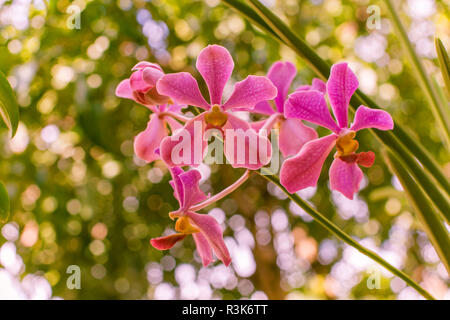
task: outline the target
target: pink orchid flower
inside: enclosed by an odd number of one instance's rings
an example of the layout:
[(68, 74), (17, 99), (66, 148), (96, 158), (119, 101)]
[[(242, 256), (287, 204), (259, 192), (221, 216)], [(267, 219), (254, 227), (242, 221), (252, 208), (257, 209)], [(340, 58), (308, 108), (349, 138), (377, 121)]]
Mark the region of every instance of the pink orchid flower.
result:
[(358, 142), (354, 140), (357, 131), (367, 128), (375, 128), (381, 130), (392, 130), (394, 125), (392, 118), (386, 111), (360, 106), (356, 111), (353, 123), (348, 129), (348, 106), (351, 98), (358, 86), (358, 79), (345, 62), (333, 65), (326, 87), (331, 106), (337, 122), (333, 120), (326, 103), (323, 93), (315, 90), (301, 91), (291, 94), (285, 106), (285, 117), (294, 118), (308, 121), (330, 129), (333, 133), (327, 136), (310, 141), (294, 156), (283, 163), (280, 173), (280, 182), (288, 191), (292, 193), (310, 186), (316, 186), (324, 161), (335, 145), (337, 150), (329, 172), (331, 189), (339, 191), (349, 199), (353, 199), (353, 195), (358, 191), (363, 174), (358, 165), (369, 167), (373, 164), (375, 155), (372, 151), (367, 152), (355, 153), (359, 146)]
[(205, 267), (213, 261), (212, 252), (227, 266), (231, 263), (231, 257), (223, 239), (223, 234), (220, 225), (213, 217), (203, 214), (199, 214), (194, 211), (193, 206), (209, 198), (199, 188), (200, 173), (196, 170), (191, 170), (184, 172), (180, 167), (174, 167), (170, 169), (173, 179), (170, 183), (174, 190), (174, 195), (178, 201), (180, 206), (179, 210), (170, 213), (170, 217), (177, 220), (175, 225), (175, 229), (178, 233), (167, 236), (156, 238), (150, 240), (151, 244), (158, 250), (166, 250), (172, 248), (175, 243), (184, 239), (187, 235), (192, 234), (199, 254)]
[(132, 70), (135, 70), (129, 79), (126, 79), (120, 82), (116, 89), (116, 96), (131, 99), (147, 107), (153, 112), (150, 116), (146, 129), (135, 137), (134, 144), (134, 149), (137, 156), (147, 162), (152, 162), (160, 158), (157, 151), (162, 140), (169, 135), (169, 127), (172, 132), (182, 127), (182, 125), (174, 119), (184, 120), (180, 112), (182, 106), (165, 104), (169, 101), (169, 97), (161, 95), (156, 91), (156, 81), (165, 74), (159, 65), (143, 61), (137, 64)]
[[(234, 90), (226, 102), (222, 102), (223, 90), (232, 73), (234, 66), (233, 59), (226, 48), (216, 45), (209, 45), (201, 51), (196, 62), (196, 66), (206, 83), (209, 90), (210, 104), (205, 100), (200, 91), (197, 82), (191, 74), (184, 72), (164, 75), (157, 83), (157, 91), (168, 96), (179, 104), (192, 105), (206, 110), (185, 124), (184, 130), (190, 134), (192, 151), (188, 160), (184, 160), (180, 163), (175, 163), (172, 159), (172, 151), (178, 144), (184, 133), (180, 132), (162, 140), (160, 149), (162, 158), (168, 166), (200, 165), (208, 143), (202, 140), (207, 129), (214, 128), (221, 130), (224, 136), (224, 154), (233, 167), (244, 167), (250, 169), (257, 169), (270, 162), (271, 152), (270, 143), (266, 137), (257, 134), (246, 121), (240, 119), (229, 111), (237, 107), (253, 108), (258, 102), (275, 98), (277, 90), (270, 80), (262, 76), (249, 76), (245, 79), (235, 84)], [(242, 137), (244, 131), (246, 134), (244, 145), (238, 146), (238, 136)], [(258, 151), (258, 146), (267, 146), (267, 151), (263, 157)], [(245, 156), (244, 161), (237, 160), (238, 152), (244, 150)], [(227, 137), (227, 129), (232, 129), (235, 134)], [(250, 155), (257, 155), (256, 161), (250, 161)], [(199, 140), (199, 151), (195, 148)], [(197, 125), (200, 131), (194, 130)], [(249, 143), (256, 140), (258, 143)], [(234, 146), (234, 148), (228, 147), (227, 145)]]
[[(254, 122), (250, 125), (257, 131), (263, 128), (268, 131), (273, 127), (279, 128), (279, 147), (284, 157), (290, 156), (296, 154), (306, 142), (317, 138), (317, 134), (315, 130), (304, 125), (301, 120), (293, 118), (288, 119), (284, 117), (284, 107), (288, 92), (292, 82), (296, 75), (297, 71), (294, 65), (290, 62), (286, 62), (278, 61), (273, 64), (269, 70), (267, 76), (277, 88), (278, 93), (274, 100), (276, 109), (275, 111), (267, 100), (260, 102), (251, 110), (247, 110), (255, 113), (259, 113), (271, 116), (263, 121)], [(325, 92), (325, 83), (319, 79), (314, 79), (312, 85), (302, 86), (295, 90), (317, 90)]]

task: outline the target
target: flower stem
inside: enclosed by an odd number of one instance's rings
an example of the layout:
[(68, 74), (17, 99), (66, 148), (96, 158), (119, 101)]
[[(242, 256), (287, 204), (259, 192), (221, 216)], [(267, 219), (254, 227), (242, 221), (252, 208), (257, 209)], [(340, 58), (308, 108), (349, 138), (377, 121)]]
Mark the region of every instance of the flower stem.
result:
[(228, 195), (234, 191), (239, 187), (248, 179), (250, 175), (250, 171), (246, 170), (242, 176), (231, 185), (226, 188), (220, 192), (204, 201), (190, 208), (193, 211), (197, 211), (204, 208), (217, 201), (218, 201)]
[(363, 254), (375, 261), (400, 278), (413, 288), (428, 300), (434, 300), (435, 298), (406, 274), (389, 263), (376, 253), (360, 244), (349, 235), (343, 231), (327, 218), (319, 212), (313, 208), (305, 201), (296, 194), (290, 194), (280, 183), (278, 176), (274, 175), (266, 175), (262, 174), (258, 171), (254, 171), (256, 172), (269, 181), (277, 185), (290, 199), (304, 210), (316, 220), (321, 225), (337, 237)]

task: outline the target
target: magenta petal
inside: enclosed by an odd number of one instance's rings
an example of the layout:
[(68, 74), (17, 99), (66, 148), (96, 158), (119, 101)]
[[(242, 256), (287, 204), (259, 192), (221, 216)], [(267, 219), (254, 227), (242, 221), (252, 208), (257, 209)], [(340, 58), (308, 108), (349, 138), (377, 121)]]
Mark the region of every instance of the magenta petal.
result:
[(200, 115), (189, 120), (182, 129), (179, 129), (170, 136), (163, 139), (160, 145), (160, 156), (169, 167), (191, 165), (196, 166), (200, 165), (203, 159), (204, 153), (207, 146), (207, 141), (202, 140), (206, 126), (204, 120), (204, 114), (200, 114)]
[(309, 141), (305, 144), (297, 155), (286, 160), (283, 164), (280, 171), (280, 182), (291, 194), (305, 188), (316, 185), (320, 175), (323, 164), (325, 160), (335, 144), (337, 136), (332, 134), (321, 138)]
[(333, 111), (338, 123), (341, 128), (347, 128), (348, 124), (348, 105), (353, 94), (358, 87), (359, 83), (355, 75), (346, 63), (340, 63), (332, 66), (329, 78), (327, 82), (327, 92)]
[(270, 79), (277, 89), (277, 95), (275, 99), (274, 99), (277, 109), (280, 113), (283, 113), (285, 99), (286, 99), (290, 86), (297, 72), (295, 65), (290, 62), (286, 62), (278, 61), (272, 65), (268, 72), (267, 77)]
[(312, 81), (311, 89), (314, 90), (316, 90), (322, 92), (324, 95), (326, 92), (326, 83), (321, 80), (322, 79), (314, 78)]
[(149, 67), (151, 67), (160, 70), (161, 72), (163, 71), (161, 67), (158, 64), (152, 63), (145, 61), (140, 61), (142, 62), (138, 62), (132, 69), (133, 71), (136, 70), (143, 69)]
[(187, 215), (192, 222), (199, 228), (201, 233), (205, 237), (209, 244), (212, 248), (216, 256), (227, 266), (231, 263), (231, 258), (228, 250), (224, 242), (223, 238), (223, 234), (221, 228), (219, 224), (213, 217), (203, 214), (199, 214), (192, 212), (188, 212)]
[(174, 191), (174, 197), (178, 200), (180, 207), (181, 208), (184, 201), (184, 190), (183, 185), (179, 177), (180, 175), (184, 173), (184, 170), (179, 167), (172, 167), (168, 169), (171, 174), (172, 178), (172, 179), (169, 183), (173, 189)]
[(156, 86), (157, 81), (161, 78), (164, 74), (161, 70), (151, 67), (147, 68), (144, 68), (142, 71), (142, 77), (145, 83), (153, 87)]
[(274, 114), (275, 112), (273, 108), (268, 101), (263, 101), (258, 103), (252, 108), (234, 108), (231, 110), (236, 111), (247, 111), (253, 113), (257, 113), (261, 114), (270, 115)]
[(212, 251), (211, 247), (208, 242), (204, 235), (200, 232), (192, 234), (197, 248), (198, 253), (202, 260), (203, 266), (208, 266), (213, 260)]
[(207, 199), (207, 197), (204, 193), (199, 187), (199, 182), (201, 178), (201, 175), (199, 171), (194, 169), (185, 172), (179, 175), (179, 178), (182, 185), (183, 191), (184, 196), (182, 200), (182, 208), (187, 209), (196, 204)]
[(186, 72), (179, 72), (181, 73), (167, 74), (159, 79), (156, 86), (157, 90), (160, 94), (168, 96), (174, 100), (177, 104), (181, 104), (197, 106), (207, 110), (210, 106), (203, 97), (199, 89), (197, 81), (193, 77), (192, 75)]
[(180, 129), (184, 126), (181, 123), (171, 117), (167, 116), (163, 118), (168, 124), (172, 132), (172, 133), (179, 129)]
[(353, 124), (350, 129), (356, 131), (367, 128), (374, 128), (382, 130), (392, 130), (394, 126), (393, 120), (389, 113), (383, 110), (376, 109), (372, 109), (364, 106), (360, 106), (356, 111)]
[(126, 98), (134, 100), (134, 98), (132, 90), (130, 85), (130, 81), (129, 79), (125, 79), (120, 82), (116, 88), (115, 95), (122, 98)]
[(139, 69), (139, 70), (133, 72), (131, 76), (130, 77), (130, 86), (132, 90), (132, 91), (136, 91), (144, 93), (152, 88), (153, 86), (146, 83), (143, 78), (143, 69)]
[(137, 156), (142, 159), (148, 162), (151, 162), (157, 159), (159, 159), (159, 155), (154, 152), (159, 147), (162, 140), (168, 135), (168, 131), (165, 125), (164, 120), (160, 119), (158, 114), (152, 114), (145, 130), (137, 135), (134, 141), (134, 149)]
[(330, 185), (331, 189), (341, 192), (343, 195), (352, 200), (354, 193), (358, 192), (361, 181), (362, 181), (363, 175), (362, 171), (356, 163), (351, 163), (343, 161), (338, 158), (336, 158), (331, 165), (329, 173), (330, 177)]
[(178, 234), (173, 234), (168, 236), (156, 238), (151, 239), (150, 242), (154, 248), (158, 249), (159, 250), (167, 250), (171, 248), (179, 241), (183, 240), (186, 236), (186, 234), (176, 233)]
[(290, 156), (298, 153), (299, 151), (305, 143), (318, 137), (316, 131), (313, 129), (304, 125), (299, 119), (288, 119), (284, 120), (281, 120), (281, 123), (279, 135), (279, 146), (282, 153), (284, 157)]
[(340, 129), (332, 118), (327, 106), (324, 96), (321, 92), (314, 90), (310, 90), (308, 91), (297, 91), (291, 94), (285, 105), (285, 109), (284, 114), (286, 118), (294, 118), (311, 122), (322, 126), (328, 128), (336, 133), (340, 132)]
[(251, 75), (242, 81), (236, 83), (233, 92), (227, 101), (222, 107), (223, 111), (232, 108), (252, 108), (259, 102), (272, 99), (276, 96), (277, 92), (276, 88), (268, 78), (263, 76), (253, 76)]
[(229, 113), (228, 114), (228, 120), (224, 127), (224, 153), (229, 163), (235, 168), (241, 167), (256, 170), (270, 162), (271, 156), (271, 145), (269, 139), (265, 136), (259, 135), (255, 130), (250, 127), (249, 123)]
[(221, 100), (224, 87), (230, 77), (234, 67), (233, 59), (227, 49), (218, 45), (209, 45), (201, 51), (197, 59), (196, 66), (200, 73), (203, 77), (209, 89), (211, 105), (218, 104), (216, 105), (221, 105)]

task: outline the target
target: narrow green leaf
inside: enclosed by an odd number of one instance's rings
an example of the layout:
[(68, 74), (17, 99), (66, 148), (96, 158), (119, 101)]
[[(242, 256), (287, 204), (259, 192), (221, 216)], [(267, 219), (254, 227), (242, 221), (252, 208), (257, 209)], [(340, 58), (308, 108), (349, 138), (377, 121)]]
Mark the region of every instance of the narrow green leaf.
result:
[[(432, 199), (443, 214), (449, 216), (450, 203), (448, 199), (450, 195), (450, 184), (447, 178), (443, 174), (439, 166), (424, 147), (408, 135), (401, 125), (396, 123), (393, 131), (387, 131), (370, 130), (374, 135), (382, 143), (398, 154), (405, 162), (412, 173), (419, 182), (427, 186), (426, 189), (428, 195)], [(311, 48), (300, 38), (277, 16), (257, 0), (248, 0), (252, 8), (247, 6), (245, 12), (240, 11), (251, 20), (258, 23), (259, 27), (271, 33), (275, 32), (277, 34), (276, 39), (290, 47), (305, 60), (316, 73), (323, 79), (327, 79), (330, 71), (330, 65), (319, 57), (315, 51)], [(362, 104), (372, 108), (380, 108), (374, 102), (360, 91), (358, 89), (350, 102), (353, 111)], [(239, 11), (239, 7), (236, 4), (240, 2), (239, 0), (222, 0)], [(258, 15), (266, 22), (262, 24), (254, 17)], [(416, 158), (420, 161), (423, 166), (423, 169), (417, 161)], [(436, 182), (442, 187), (442, 191), (436, 183)], [(441, 194), (443, 189), (446, 195)], [(424, 167), (428, 173), (423, 170)], [(434, 179), (429, 175), (430, 173)]]
[(394, 28), (411, 65), (420, 87), (426, 98), (435, 119), (439, 126), (441, 135), (445, 146), (450, 150), (450, 121), (444, 108), (439, 102), (439, 98), (432, 85), (421, 62), (412, 46), (405, 29), (401, 22), (399, 17), (395, 8), (390, 0), (384, 0), (384, 2), (392, 19)]
[(409, 202), (413, 207), (419, 220), (422, 224), (435, 249), (450, 274), (450, 240), (449, 235), (438, 214), (424, 194), (423, 189), (413, 179), (404, 167), (399, 159), (391, 152), (388, 151), (384, 153), (392, 172), (396, 175), (402, 185)]
[(447, 89), (447, 93), (450, 99), (450, 58), (442, 42), (439, 38), (435, 38), (435, 44), (438, 57), (439, 63), (444, 80)]
[(332, 222), (324, 215), (312, 207), (305, 201), (295, 193), (291, 195), (281, 184), (278, 177), (279, 176), (261, 173), (260, 171), (254, 171), (263, 177), (278, 186), (289, 198), (317, 221), (321, 225), (337, 237), (363, 254), (381, 265), (404, 281), (427, 299), (434, 300), (433, 296), (429, 293), (402, 271), (396, 268), (373, 251), (363, 246), (342, 230)]
[(0, 70), (0, 115), (10, 132), (11, 138), (15, 135), (17, 129), (19, 118), (19, 114), (17, 102), (13, 91), (9, 83), (4, 74)]
[(6, 189), (2, 182), (0, 182), (0, 223), (4, 223), (8, 220), (10, 209), (10, 203), (8, 194)]

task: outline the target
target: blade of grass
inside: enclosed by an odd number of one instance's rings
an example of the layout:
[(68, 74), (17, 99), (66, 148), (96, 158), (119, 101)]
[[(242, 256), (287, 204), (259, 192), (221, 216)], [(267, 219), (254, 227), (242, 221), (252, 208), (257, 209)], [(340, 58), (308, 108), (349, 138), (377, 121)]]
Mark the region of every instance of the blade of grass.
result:
[(259, 172), (261, 171), (254, 171), (263, 177), (276, 185), (294, 202), (317, 221), (321, 225), (337, 237), (363, 254), (381, 265), (392, 273), (400, 278), (427, 299), (434, 300), (434, 297), (402, 271), (393, 266), (376, 253), (360, 244), (349, 235), (343, 231), (337, 226), (322, 214), (313, 208), (305, 201), (295, 193), (291, 194), (281, 185), (278, 176), (268, 174), (266, 175)]
[(400, 160), (390, 151), (385, 151), (384, 154), (389, 166), (391, 170), (397, 177), (402, 185), (406, 195), (409, 201), (413, 207), (419, 220), (422, 224), (429, 238), (450, 275), (450, 239), (448, 233), (439, 216), (428, 200), (424, 195), (423, 191), (420, 186), (416, 183), (408, 172), (404, 168)]
[(390, 0), (383, 0), (392, 19), (393, 25), (399, 39), (406, 53), (411, 66), (422, 90), (425, 95), (434, 117), (439, 126), (444, 144), (450, 151), (450, 121), (445, 111), (439, 102), (439, 98), (431, 83), (421, 62), (412, 46), (405, 29), (395, 9)]
[(447, 90), (448, 97), (450, 98), (450, 59), (446, 50), (442, 42), (439, 38), (435, 38), (435, 44), (438, 57), (439, 64), (441, 69), (441, 71)]

